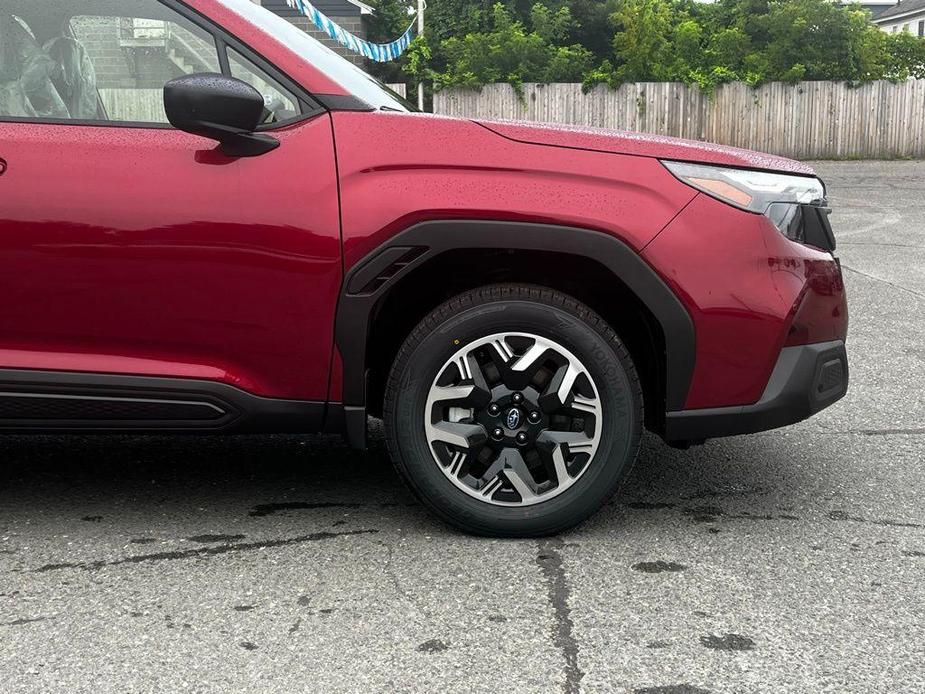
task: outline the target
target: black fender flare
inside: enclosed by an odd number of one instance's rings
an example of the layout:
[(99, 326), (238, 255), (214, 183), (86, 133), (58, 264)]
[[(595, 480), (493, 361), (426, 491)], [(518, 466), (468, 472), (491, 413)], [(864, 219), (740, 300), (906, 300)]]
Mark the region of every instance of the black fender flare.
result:
[(535, 223), (470, 220), (435, 220), (418, 223), (395, 235), (389, 241), (354, 265), (345, 278), (336, 314), (335, 341), (343, 362), (343, 424), (351, 445), (365, 447), (366, 426), (367, 346), (372, 317), (377, 306), (404, 277), (442, 253), (461, 249), (520, 250), (542, 251), (581, 256), (594, 260), (608, 269), (646, 305), (663, 329), (666, 345), (666, 405), (669, 412), (683, 409), (695, 365), (695, 332), (692, 318), (676, 295), (638, 253), (617, 238), (602, 232), (579, 228)]

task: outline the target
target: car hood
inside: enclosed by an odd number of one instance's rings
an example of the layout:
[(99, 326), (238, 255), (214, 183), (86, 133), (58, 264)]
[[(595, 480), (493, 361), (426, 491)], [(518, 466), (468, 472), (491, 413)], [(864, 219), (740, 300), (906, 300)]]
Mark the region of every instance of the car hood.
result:
[(814, 175), (813, 169), (804, 163), (778, 156), (727, 146), (643, 133), (554, 124), (511, 121), (493, 121), (475, 120), (478, 124), (505, 138), (522, 143), (649, 157), (806, 175)]

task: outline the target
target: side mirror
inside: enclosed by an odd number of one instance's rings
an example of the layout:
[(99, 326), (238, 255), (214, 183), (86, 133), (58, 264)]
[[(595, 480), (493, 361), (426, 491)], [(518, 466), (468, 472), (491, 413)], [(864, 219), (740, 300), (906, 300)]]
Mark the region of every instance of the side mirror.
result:
[(238, 157), (258, 156), (279, 147), (279, 141), (267, 135), (255, 133), (264, 115), (264, 100), (260, 93), (250, 85), (240, 80), (215, 73), (203, 73), (184, 76), (168, 81), (164, 88), (164, 101), (167, 118), (172, 125), (180, 130), (212, 139), (221, 143), (221, 149), (227, 156)]

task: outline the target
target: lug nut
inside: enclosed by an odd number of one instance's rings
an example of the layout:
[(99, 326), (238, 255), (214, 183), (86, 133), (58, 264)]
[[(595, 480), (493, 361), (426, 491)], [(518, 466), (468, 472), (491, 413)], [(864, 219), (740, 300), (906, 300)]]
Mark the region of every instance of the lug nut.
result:
[(489, 414), (493, 416), (497, 416), (501, 410), (500, 406), (493, 402), (488, 409)]
[(492, 437), (497, 440), (499, 440), (504, 437), (504, 433), (503, 429), (499, 428), (495, 428), (492, 432)]
[(524, 445), (528, 442), (528, 438), (527, 433), (521, 432), (516, 435), (516, 442), (520, 445)]
[(521, 393), (517, 392), (512, 395), (512, 401), (516, 404), (520, 404), (524, 401), (524, 397)]
[(537, 411), (533, 411), (529, 413), (528, 418), (529, 422), (535, 424), (540, 422), (542, 418), (541, 412)]

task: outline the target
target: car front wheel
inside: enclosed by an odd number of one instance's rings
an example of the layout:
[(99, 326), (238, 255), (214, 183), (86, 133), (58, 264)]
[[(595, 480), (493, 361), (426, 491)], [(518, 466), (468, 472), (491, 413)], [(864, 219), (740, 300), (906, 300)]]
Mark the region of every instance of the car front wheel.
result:
[(501, 536), (538, 536), (560, 532), (586, 519), (611, 497), (635, 460), (643, 422), (642, 397), (638, 376), (627, 350), (610, 327), (588, 307), (560, 292), (533, 286), (498, 285), (476, 289), (453, 298), (430, 313), (407, 338), (394, 363), (386, 391), (385, 414), (389, 449), (397, 469), (410, 488), (437, 516), (468, 533)]

